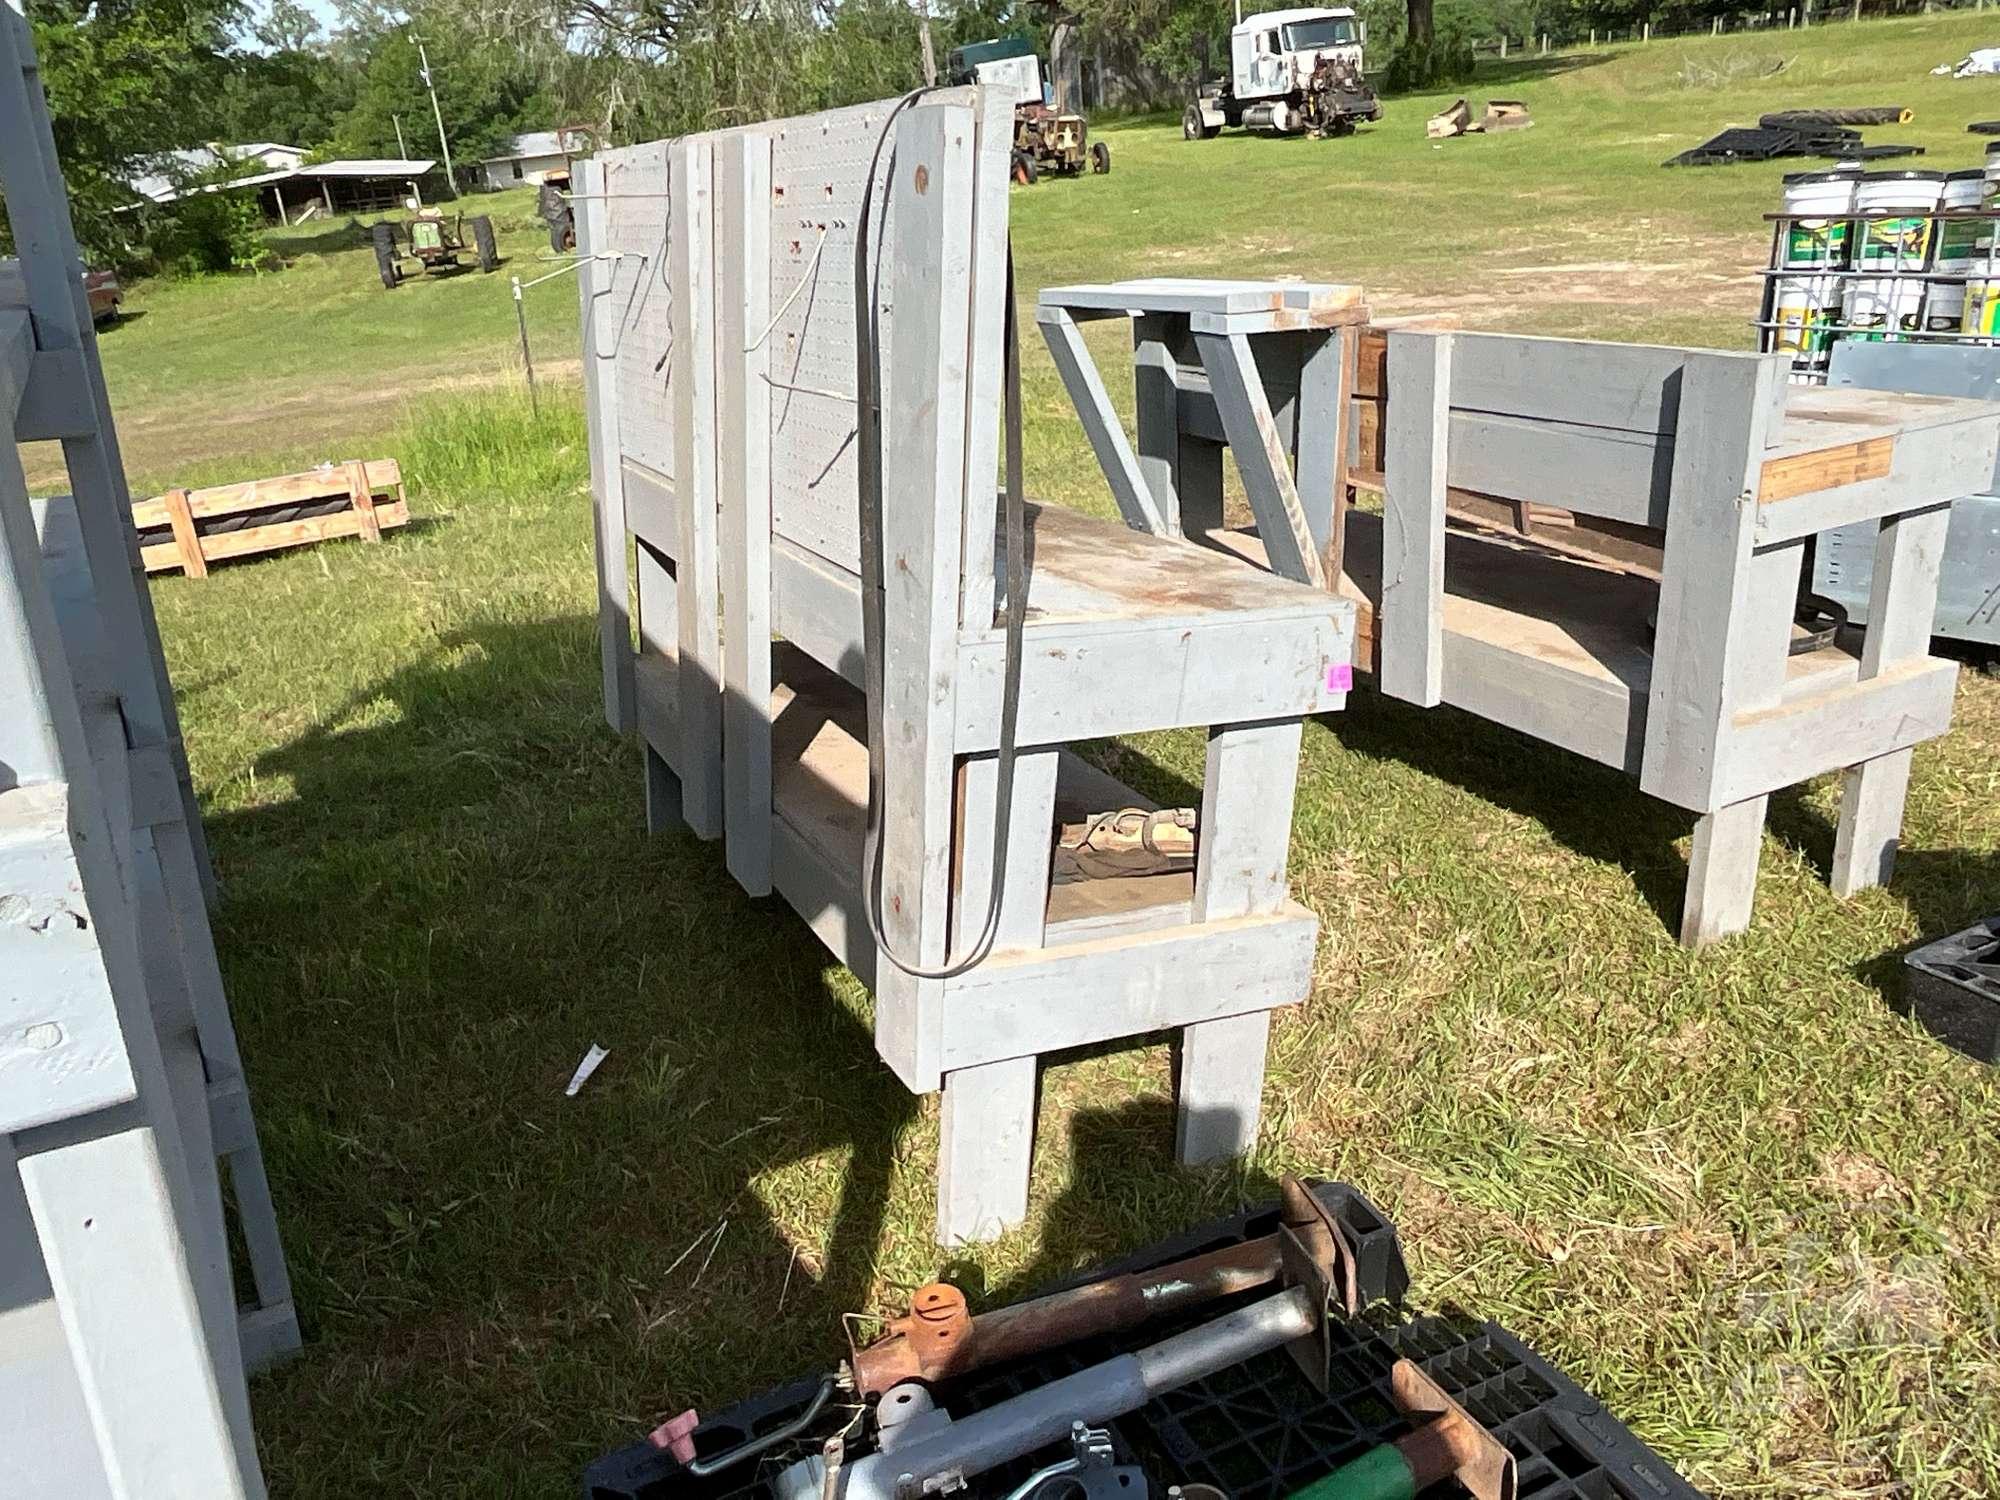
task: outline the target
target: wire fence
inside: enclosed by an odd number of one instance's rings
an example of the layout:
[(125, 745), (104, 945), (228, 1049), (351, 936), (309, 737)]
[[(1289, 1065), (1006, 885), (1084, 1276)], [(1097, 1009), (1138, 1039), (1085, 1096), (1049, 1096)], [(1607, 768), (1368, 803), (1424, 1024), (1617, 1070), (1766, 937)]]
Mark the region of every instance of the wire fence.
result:
[(1503, 34), (1476, 40), (1472, 47), (1477, 58), (1503, 60), (1542, 55), (1583, 47), (1650, 42), (1691, 37), (1775, 33), (1822, 26), (1956, 12), (2000, 11), (2000, 0), (1919, 0), (1824, 0), (1818, 5), (1808, 1), (1780, 9), (1721, 14), (1693, 25), (1670, 27), (1641, 22), (1617, 26), (1568, 27), (1515, 36)]

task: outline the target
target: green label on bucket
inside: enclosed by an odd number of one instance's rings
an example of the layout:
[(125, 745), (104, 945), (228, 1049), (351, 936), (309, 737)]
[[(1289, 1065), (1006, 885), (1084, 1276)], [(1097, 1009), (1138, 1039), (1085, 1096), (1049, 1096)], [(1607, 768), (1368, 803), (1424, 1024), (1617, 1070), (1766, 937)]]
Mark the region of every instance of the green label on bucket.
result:
[(1785, 254), (1785, 263), (1795, 266), (1836, 266), (1843, 260), (1846, 254), (1849, 226), (1846, 220), (1798, 220), (1793, 223), (1788, 233)]
[(1868, 222), (1862, 231), (1858, 260), (1863, 267), (1911, 269), (1921, 267), (1927, 257), (1932, 221), (1929, 217), (1911, 217)]

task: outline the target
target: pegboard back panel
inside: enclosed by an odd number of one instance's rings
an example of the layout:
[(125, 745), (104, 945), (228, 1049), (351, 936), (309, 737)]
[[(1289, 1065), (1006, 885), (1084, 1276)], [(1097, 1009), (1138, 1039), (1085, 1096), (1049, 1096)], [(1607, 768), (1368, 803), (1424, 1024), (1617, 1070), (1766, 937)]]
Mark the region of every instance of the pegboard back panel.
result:
[[(849, 571), (860, 572), (855, 396), (857, 367), (854, 267), (856, 236), (872, 157), (895, 102), (882, 101), (772, 124), (770, 301), (776, 317), (765, 338), (770, 362), (772, 531)], [(895, 226), (887, 209), (891, 151), (885, 149), (875, 177), (869, 229), (874, 275), (895, 250)], [(905, 118), (918, 110), (971, 103), (978, 95), (970, 88), (940, 91), (904, 111)], [(889, 348), (894, 314), (884, 300), (879, 307), (878, 348)], [(882, 371), (884, 413), (898, 410), (892, 369)], [(728, 245), (718, 245), (718, 257), (731, 253)]]
[(621, 453), (671, 479), (674, 472), (674, 424), (669, 358), (673, 335), (672, 302), (667, 270), (670, 233), (671, 141), (659, 141), (607, 152), (603, 157), (607, 249), (619, 255), (609, 270), (607, 298), (615, 331), (611, 357), (615, 360)]

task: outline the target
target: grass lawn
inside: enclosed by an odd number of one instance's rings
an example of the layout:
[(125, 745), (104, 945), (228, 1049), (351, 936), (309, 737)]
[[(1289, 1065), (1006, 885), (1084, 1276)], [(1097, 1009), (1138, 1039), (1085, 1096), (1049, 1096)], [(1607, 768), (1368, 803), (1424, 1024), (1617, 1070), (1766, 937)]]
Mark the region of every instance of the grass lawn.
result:
[[(931, 1274), (936, 1102), (910, 1099), (874, 1057), (866, 998), (781, 903), (745, 899), (710, 845), (642, 838), (639, 766), (599, 717), (583, 428), (572, 385), (530, 421), (516, 383), (507, 279), (471, 275), (383, 292), (357, 233), (292, 237), (290, 269), (258, 279), (139, 287), (102, 348), (136, 486), (202, 482), (320, 458), (399, 456), (422, 521), (377, 547), (333, 545), (154, 587), (225, 896), (216, 925), (306, 1329), (307, 1351), (253, 1391), (273, 1492), (288, 1496), (569, 1496), (584, 1461), (688, 1403), (711, 1408), (836, 1357), (840, 1313), (891, 1308)], [(1364, 695), (1305, 734), (1291, 879), (1323, 920), (1315, 996), (1276, 1025), (1260, 1148), (1240, 1171), (1175, 1171), (1165, 1043), (1067, 1060), (1046, 1072), (1031, 1222), (951, 1264), (977, 1290), (1009, 1293), (1268, 1192), (1287, 1169), (1354, 1181), (1398, 1221), (1421, 1301), (1499, 1318), (1564, 1367), (1702, 1487), (1726, 1496), (1956, 1496), (2000, 1491), (2000, 1083), (1891, 1012), (1896, 950), (2000, 908), (2000, 680), (1966, 672), (1953, 734), (1920, 750), (1896, 882), (1847, 904), (1830, 896), (1831, 786), (1774, 798), (1754, 929), (1700, 954), (1672, 941), (1691, 820), (1613, 773), (1445, 709), (1426, 713)], [(1786, 106), (1906, 102), (1934, 167), (1978, 161), (1965, 121), (2000, 114), (1993, 85), (1926, 76), (1991, 37), (1982, 15), (1566, 54), (1493, 71), (1472, 92), (1526, 98), (1532, 131), (1430, 144), (1420, 125), (1446, 98), (1392, 99), (1386, 122), (1350, 141), (1182, 140), (1170, 121), (1110, 125), (1114, 173), (1013, 194), (1024, 294), (1043, 284), (1149, 273), (1293, 274), (1364, 282), (1378, 309), (1452, 308), (1471, 326), (1744, 346), (1782, 165), (1664, 172), (1657, 162), (1727, 124)], [(1043, 351), (1029, 347), (1029, 482), (1040, 495), (1106, 512), (1110, 500)], [(1200, 737), (1178, 733), (1112, 750), (1163, 791), (1200, 778)], [(566, 279), (528, 293), (538, 360), (575, 362), (574, 293)], [(496, 200), (511, 272), (542, 269), (525, 194)], [(592, 1040), (612, 1056), (578, 1099), (560, 1090)]]

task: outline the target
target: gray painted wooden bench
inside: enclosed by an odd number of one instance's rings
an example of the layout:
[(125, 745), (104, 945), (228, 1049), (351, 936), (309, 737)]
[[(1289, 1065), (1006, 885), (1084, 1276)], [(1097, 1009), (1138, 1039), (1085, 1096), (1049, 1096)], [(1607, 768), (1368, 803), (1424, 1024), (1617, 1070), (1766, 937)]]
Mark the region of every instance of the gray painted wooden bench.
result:
[[(1844, 895), (1886, 879), (1898, 841), (1913, 747), (1949, 727), (1956, 667), (1927, 654), (1948, 503), (1991, 475), (2000, 423), (1981, 402), (1788, 386), (1775, 356), (1400, 328), (1386, 333), (1386, 380), (1362, 358), (1356, 387), (1380, 400), (1342, 427), (1296, 383), (1263, 393), (1271, 435), (1245, 448), (1240, 396), (1216, 383), (1214, 361), (1175, 359), (1167, 373), (1172, 399), (1145, 397), (1154, 369), (1140, 359), (1137, 452), (1154, 455), (1153, 468), (1106, 463), (1113, 494), (1132, 527), (1193, 531), (1181, 488), (1189, 469), (1206, 476), (1216, 438), (1231, 445), (1259, 523), (1253, 532), (1203, 525), (1203, 540), (1305, 580), (1291, 537), (1265, 543), (1273, 511), (1255, 500), (1289, 447), (1298, 473), (1328, 471), (1327, 448), (1347, 450), (1358, 483), (1380, 451), (1383, 514), (1345, 516), (1321, 499), (1342, 563), (1335, 586), (1360, 607), (1358, 668), (1376, 673), (1381, 692), (1422, 705), (1450, 704), (1634, 774), (1644, 791), (1699, 814), (1680, 936), (1691, 945), (1742, 930), (1750, 919), (1768, 794), (1834, 769), (1846, 772), (1831, 884)], [(1877, 527), (1877, 568), (1866, 644), (1800, 650), (1793, 619), (1806, 543), (1827, 528), (1859, 522)], [(1080, 379), (1063, 315), (1121, 304), (1142, 323), (1184, 317), (1164, 282), (1045, 290), (1040, 318), (1087, 426), (1116, 425), (1095, 369)], [(1576, 541), (1541, 546), (1529, 511), (1575, 518)], [(1469, 530), (1462, 521), (1518, 512), (1527, 537)]]
[[(608, 153), (584, 168), (580, 223), (593, 480), (596, 495), (607, 717), (645, 743), (649, 823), (722, 839), (728, 869), (749, 893), (784, 895), (834, 955), (875, 990), (877, 1051), (913, 1092), (943, 1091), (938, 1236), (946, 1243), (990, 1237), (1025, 1216), (1040, 1055), (1165, 1030), (1179, 1032), (1178, 1155), (1189, 1163), (1227, 1159), (1255, 1142), (1270, 1009), (1303, 1000), (1311, 986), (1317, 919), (1289, 896), (1285, 871), (1302, 719), (1343, 704), (1352, 661), (1354, 604), (1189, 543), (1030, 504), (1014, 797), (996, 806), (1006, 645), (995, 611), (1004, 598), (998, 471), (1007, 281), (1008, 103), (965, 89), (934, 94), (894, 119), (893, 162), (876, 185), (883, 401), (883, 934), (905, 963), (935, 970), (971, 946), (997, 882), (999, 930), (990, 955), (955, 978), (915, 977), (879, 950), (864, 908), (863, 836), (869, 801), (852, 265), (871, 152), (890, 111), (884, 104)], [(1064, 747), (1081, 740), (1188, 725), (1209, 730), (1197, 859), (1193, 871), (1054, 884), (1053, 833), (1061, 810), (1146, 804)], [(626, 613), (628, 534), (637, 558), (636, 648)], [(994, 822), (1007, 816), (1006, 867), (993, 869)]]

